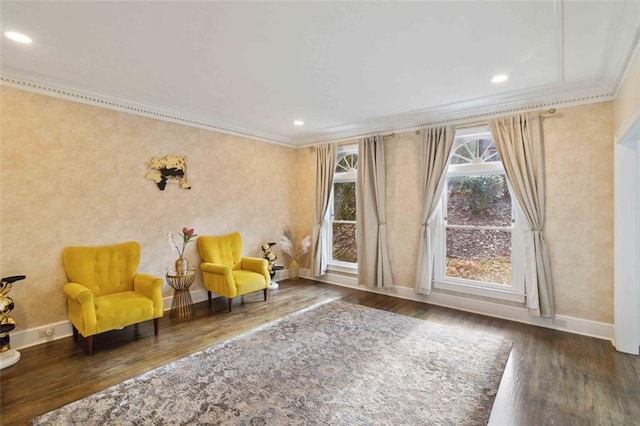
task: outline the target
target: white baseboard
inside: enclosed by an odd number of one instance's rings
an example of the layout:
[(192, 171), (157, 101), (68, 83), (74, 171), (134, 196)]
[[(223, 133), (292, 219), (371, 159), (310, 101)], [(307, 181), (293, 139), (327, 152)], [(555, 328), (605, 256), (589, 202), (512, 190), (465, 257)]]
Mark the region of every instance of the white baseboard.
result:
[[(10, 334), (11, 349), (20, 349), (71, 336), (73, 332), (71, 323), (67, 320), (36, 327), (25, 330), (15, 331)], [(208, 300), (206, 289), (199, 289), (191, 292), (192, 301), (195, 303), (203, 302)], [(278, 270), (276, 274), (274, 281), (278, 281), (289, 277), (289, 270)], [(170, 310), (173, 299), (173, 293), (171, 295), (164, 297), (164, 312)], [(221, 296), (212, 293), (212, 297), (216, 298)]]
[(71, 336), (73, 333), (71, 323), (67, 320), (36, 327), (30, 329), (12, 332), (10, 334), (10, 343), (12, 349), (20, 349)]
[(440, 293), (432, 293), (428, 296), (417, 294), (410, 288), (398, 286), (389, 289), (379, 288), (374, 288), (358, 285), (355, 277), (332, 273), (328, 273), (320, 278), (313, 278), (307, 269), (303, 275), (301, 269), (301, 275), (322, 282), (405, 299), (437, 305), (454, 309), (513, 321), (597, 338), (611, 341), (615, 347), (614, 336), (614, 324), (605, 323), (563, 315), (556, 315), (554, 319), (543, 318), (530, 314), (528, 309), (453, 295)]
[[(67, 320), (14, 332), (10, 334), (11, 349), (20, 349), (32, 346), (67, 337), (72, 336), (73, 332), (71, 323)], [(203, 289), (199, 289), (191, 292), (192, 302), (197, 303), (207, 300), (207, 292)], [(164, 312), (170, 311), (173, 299), (173, 295), (164, 297)], [(220, 297), (214, 293), (212, 297)]]
[[(372, 288), (358, 285), (356, 277), (333, 273), (329, 273), (320, 278), (313, 278), (310, 270), (300, 268), (300, 277), (327, 283), (361, 290), (450, 308), (513, 321), (612, 341), (614, 344), (614, 326), (610, 324), (557, 314), (553, 320), (532, 315), (526, 309), (452, 295), (439, 293), (433, 293), (428, 296), (417, 294), (411, 288), (396, 286), (390, 289)], [(68, 320), (58, 322), (21, 331), (11, 332), (11, 348), (16, 349), (24, 348), (71, 336), (73, 328)], [(194, 303), (202, 302), (207, 300), (207, 292), (203, 288), (191, 292), (191, 296)], [(289, 277), (289, 270), (281, 270), (276, 272), (275, 282)], [(164, 308), (165, 312), (171, 309), (173, 294), (164, 298)], [(47, 330), (53, 331), (46, 337)], [(220, 297), (214, 293), (213, 297)]]

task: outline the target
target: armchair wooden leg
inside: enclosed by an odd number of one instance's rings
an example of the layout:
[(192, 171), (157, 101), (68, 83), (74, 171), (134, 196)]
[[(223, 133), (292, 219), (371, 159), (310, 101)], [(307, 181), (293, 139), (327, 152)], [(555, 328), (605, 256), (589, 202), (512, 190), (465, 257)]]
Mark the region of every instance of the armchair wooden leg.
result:
[(264, 290), (263, 288), (264, 296), (264, 300), (266, 303), (267, 299), (267, 295), (268, 293), (266, 287)]
[(77, 343), (79, 339), (79, 333), (76, 327), (74, 326), (72, 326), (73, 330), (73, 340)]
[(92, 355), (93, 341), (93, 337), (95, 336), (87, 336), (89, 337), (85, 337), (85, 346), (86, 344), (85, 351), (88, 356)]
[(159, 324), (159, 320), (158, 318), (154, 318), (154, 335), (158, 336)]
[(230, 313), (232, 312), (233, 300), (233, 298), (228, 298), (228, 308)]
[(208, 299), (208, 307), (211, 308), (212, 295), (210, 291), (207, 291)]

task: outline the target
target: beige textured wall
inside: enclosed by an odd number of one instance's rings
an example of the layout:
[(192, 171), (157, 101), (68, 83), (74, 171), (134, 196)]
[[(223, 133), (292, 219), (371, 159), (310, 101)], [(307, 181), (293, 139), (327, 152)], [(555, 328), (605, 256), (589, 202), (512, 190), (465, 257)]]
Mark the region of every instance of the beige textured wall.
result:
[[(1, 177), (0, 270), (3, 276), (24, 273), (29, 278), (15, 286), (11, 293), (18, 304), (13, 315), (22, 330), (66, 319), (66, 307), (61, 288), (66, 280), (61, 262), (61, 248), (74, 244), (99, 244), (136, 239), (143, 245), (141, 271), (162, 275), (177, 257), (167, 245), (165, 234), (189, 224), (200, 234), (214, 234), (238, 230), (244, 234), (246, 254), (260, 255), (259, 244), (266, 240), (276, 240), (287, 225), (298, 239), (311, 232), (315, 186), (315, 153), (311, 148), (291, 149), (6, 88), (1, 88)], [(613, 321), (612, 191), (613, 183), (613, 104), (609, 102), (560, 109), (556, 117), (544, 119), (548, 189), (547, 232), (556, 291), (557, 313), (608, 323)], [(414, 286), (418, 228), (421, 214), (418, 207), (417, 148), (420, 137), (411, 131), (386, 140), (388, 230), (392, 267), (397, 284), (408, 288)], [(189, 192), (172, 185), (162, 192), (144, 177), (148, 159), (169, 154), (187, 156), (189, 179), (193, 188)], [(187, 257), (196, 265), (199, 259), (195, 245), (188, 246)], [(302, 266), (308, 267), (308, 256), (303, 259)], [(165, 294), (171, 294), (171, 289), (165, 285)], [(199, 278), (193, 289), (201, 287)]]
[[(308, 147), (296, 149), (296, 160), (293, 166), (294, 170), (294, 188), (291, 194), (293, 208), (291, 218), (291, 229), (297, 244), (301, 239), (308, 235), (310, 236), (313, 226), (313, 214), (315, 195), (315, 181), (316, 159), (315, 149)], [(308, 253), (299, 260), (301, 268), (310, 268), (310, 253)], [(291, 260), (285, 257), (286, 263)]]
[[(546, 234), (551, 253), (552, 271), (555, 284), (555, 299), (558, 314), (566, 315), (609, 323), (613, 323), (613, 153), (612, 149), (613, 129), (613, 109), (611, 101), (561, 109), (557, 115), (543, 120), (546, 154), (547, 198), (547, 223)], [(419, 195), (417, 154), (420, 136), (411, 131), (386, 139), (387, 220), (390, 258), (396, 285), (414, 288), (421, 211), (417, 202)], [(314, 181), (306, 181), (309, 189), (298, 191), (302, 194), (312, 193)], [(303, 163), (311, 170), (316, 170), (308, 161), (315, 161), (314, 157)], [(301, 203), (313, 202), (307, 197), (302, 197)]]
[[(276, 241), (298, 207), (288, 195), (294, 191), (296, 150), (195, 128), (165, 122), (7, 88), (1, 88), (1, 179), (0, 270), (3, 275), (26, 274), (28, 278), (14, 286), (10, 295), (17, 301), (13, 315), (21, 330), (66, 319), (66, 304), (62, 289), (66, 280), (61, 258), (62, 248), (69, 245), (91, 245), (136, 240), (142, 244), (141, 271), (162, 276), (178, 256), (167, 244), (166, 232), (179, 232), (185, 224), (194, 228), (199, 235), (240, 231), (243, 235), (246, 254), (261, 256), (260, 245), (265, 240)], [(193, 189), (186, 191), (173, 184), (161, 192), (152, 181), (145, 180), (146, 164), (152, 157), (169, 155), (187, 155), (188, 177)], [(186, 254), (194, 267), (199, 263), (196, 244), (189, 244)], [(202, 288), (199, 276), (192, 289)], [(168, 295), (173, 291), (165, 284), (164, 293)]]
[(547, 189), (547, 211), (546, 234), (551, 254), (552, 268), (557, 313), (609, 323), (613, 321), (613, 102), (605, 102), (558, 110), (558, 116), (544, 119)]
[(415, 284), (416, 276), (417, 254), (422, 211), (418, 201), (420, 196), (418, 173), (418, 162), (419, 142), (422, 136), (418, 135), (414, 132), (398, 133), (393, 137), (385, 137), (385, 155), (387, 186), (387, 229), (389, 245), (389, 253), (395, 285), (413, 288)]
[[(635, 50), (635, 54), (626, 73), (625, 77), (620, 86), (614, 104), (614, 127), (616, 133), (624, 126), (632, 124), (627, 122), (633, 118), (638, 119), (640, 116), (640, 43)], [(620, 137), (623, 135), (616, 135)]]

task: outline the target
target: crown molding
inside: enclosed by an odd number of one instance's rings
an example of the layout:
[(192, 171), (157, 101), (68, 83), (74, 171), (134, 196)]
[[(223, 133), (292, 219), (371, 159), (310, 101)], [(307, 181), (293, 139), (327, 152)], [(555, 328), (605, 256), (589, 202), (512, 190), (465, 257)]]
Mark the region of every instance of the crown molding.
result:
[(98, 93), (80, 88), (14, 72), (3, 69), (0, 78), (1, 85), (40, 94), (137, 115), (246, 138), (292, 148), (303, 147), (323, 142), (336, 142), (358, 138), (380, 133), (409, 131), (436, 125), (453, 124), (464, 124), (470, 121), (488, 120), (493, 117), (542, 108), (568, 106), (612, 100), (615, 94), (592, 89), (578, 88), (568, 91), (566, 85), (558, 83), (536, 88), (518, 91), (491, 97), (478, 98), (370, 120), (322, 129), (302, 135), (295, 140), (275, 135), (261, 133), (184, 114), (166, 108), (148, 105), (136, 101)]
[[(307, 147), (321, 142), (339, 142), (384, 133), (409, 131), (437, 125), (454, 124), (465, 124), (469, 122), (487, 120), (498, 116), (545, 108), (575, 106), (589, 103), (609, 101), (614, 99), (633, 59), (640, 47), (640, 25), (633, 40), (626, 48), (615, 41), (614, 45), (619, 50), (625, 49), (627, 53), (613, 56), (624, 58), (618, 61), (604, 61), (603, 75), (612, 75), (616, 78), (572, 86), (562, 81), (562, 66), (558, 68), (558, 81), (547, 85), (502, 94), (497, 96), (477, 98), (369, 120), (310, 131), (295, 138), (289, 138), (279, 135), (264, 133), (173, 110), (169, 108), (150, 105), (130, 99), (104, 94), (52, 80), (45, 77), (26, 74), (3, 66), (0, 76), (1, 85), (109, 109), (232, 135), (291, 148)], [(563, 54), (560, 48), (558, 55)]]
[(3, 66), (0, 76), (0, 85), (49, 96), (122, 112), (203, 129), (292, 148), (296, 146), (293, 139), (288, 138), (273, 134), (264, 133), (240, 127), (193, 115), (181, 113), (165, 107), (150, 105), (138, 101), (97, 92), (52, 80), (45, 77), (36, 76), (11, 69)]
[(302, 146), (310, 146), (318, 143), (329, 142), (338, 142), (370, 136), (376, 134), (394, 132), (399, 133), (439, 125), (455, 124), (460, 125), (485, 121), (496, 117), (534, 110), (574, 106), (591, 103), (609, 101), (614, 99), (614, 93), (591, 89), (575, 90), (563, 95), (558, 92), (552, 93), (555, 87), (550, 89), (550, 93), (537, 94), (533, 93), (479, 99), (438, 106), (427, 109), (369, 121), (326, 129), (301, 137)]
[(628, 53), (623, 64), (622, 72), (618, 73), (618, 77), (614, 83), (614, 91), (616, 98), (617, 96), (622, 84), (625, 80), (635, 58), (640, 55), (640, 26), (638, 26), (635, 36), (628, 51)]
[(608, 31), (599, 60), (598, 74), (577, 83), (566, 81), (565, 56), (570, 53), (566, 49), (565, 43), (570, 40), (566, 19), (570, 9), (568, 0), (553, 0), (553, 35), (549, 34), (549, 39), (554, 41), (556, 66), (555, 77), (551, 73), (546, 84), (539, 86), (445, 104), (435, 105), (427, 108), (322, 128), (292, 133), (276, 133), (265, 126), (260, 130), (252, 124), (238, 125), (219, 113), (208, 114), (186, 103), (182, 105), (168, 101), (163, 105), (97, 90), (68, 81), (54, 79), (43, 74), (27, 72), (17, 68), (0, 66), (0, 85), (108, 109), (287, 147), (294, 148), (332, 141), (344, 141), (380, 133), (409, 131), (435, 125), (452, 124), (462, 124), (489, 119), (497, 116), (550, 107), (564, 107), (611, 100), (615, 98), (624, 79), (628, 78), (629, 68), (635, 55), (640, 55), (640, 3), (633, 1), (624, 2), (606, 25)]

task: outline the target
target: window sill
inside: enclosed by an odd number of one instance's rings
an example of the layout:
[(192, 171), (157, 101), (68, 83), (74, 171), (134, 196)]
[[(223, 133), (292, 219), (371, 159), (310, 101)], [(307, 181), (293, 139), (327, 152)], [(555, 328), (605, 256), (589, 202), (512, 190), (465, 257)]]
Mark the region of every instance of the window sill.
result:
[(525, 294), (515, 292), (509, 289), (491, 288), (482, 286), (447, 280), (448, 281), (434, 281), (434, 285), (436, 289), (446, 290), (461, 293), (468, 294), (520, 303), (525, 303)]
[(347, 262), (332, 262), (327, 265), (327, 270), (330, 272), (334, 272), (344, 274), (357, 275), (358, 271), (357, 264), (351, 264)]

